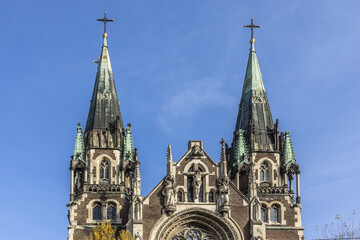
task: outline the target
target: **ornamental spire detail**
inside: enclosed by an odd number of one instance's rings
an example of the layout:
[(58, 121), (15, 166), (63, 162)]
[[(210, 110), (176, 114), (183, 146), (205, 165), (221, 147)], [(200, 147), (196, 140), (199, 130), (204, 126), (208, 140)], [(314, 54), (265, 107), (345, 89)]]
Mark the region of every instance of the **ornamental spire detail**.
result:
[(80, 160), (84, 162), (85, 160), (85, 150), (83, 136), (83, 131), (81, 126), (79, 122), (77, 126), (77, 131), (75, 143), (74, 149), (73, 160)]
[(295, 154), (292, 142), (290, 135), (291, 132), (289, 131), (285, 131), (285, 137), (283, 150), (282, 154), (283, 162), (285, 165), (289, 165), (293, 163), (296, 164), (296, 161)]
[(248, 164), (249, 155), (249, 151), (245, 138), (245, 132), (243, 129), (239, 129), (238, 133), (237, 134), (237, 139), (235, 145), (235, 150), (234, 157), (236, 162), (234, 163), (240, 164), (244, 163)]
[(125, 130), (125, 144), (124, 149), (125, 161), (133, 161), (134, 159), (134, 150), (133, 141), (132, 132), (131, 134), (132, 129), (131, 124), (128, 124)]

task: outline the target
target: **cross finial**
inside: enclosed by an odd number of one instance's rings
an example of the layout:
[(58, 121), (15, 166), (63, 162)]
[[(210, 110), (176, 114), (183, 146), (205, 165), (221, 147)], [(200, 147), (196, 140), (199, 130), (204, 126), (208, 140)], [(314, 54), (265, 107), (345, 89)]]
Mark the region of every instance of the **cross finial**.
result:
[(104, 18), (101, 19), (97, 19), (97, 21), (102, 21), (104, 24), (104, 32), (103, 37), (107, 37), (106, 28), (107, 21), (108, 22), (114, 22), (114, 19), (108, 19), (106, 15), (107, 13), (105, 10), (104, 14)]
[(253, 36), (253, 32), (254, 28), (259, 28), (262, 26), (258, 25), (254, 25), (253, 22), (253, 18), (251, 18), (251, 24), (249, 25), (244, 25), (244, 27), (252, 28), (251, 29), (251, 38), (250, 42), (254, 42), (255, 40)]

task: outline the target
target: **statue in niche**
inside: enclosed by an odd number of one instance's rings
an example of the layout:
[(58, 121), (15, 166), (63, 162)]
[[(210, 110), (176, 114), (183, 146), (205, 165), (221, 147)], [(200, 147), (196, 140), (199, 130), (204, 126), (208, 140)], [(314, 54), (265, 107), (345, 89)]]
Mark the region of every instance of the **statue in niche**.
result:
[(254, 220), (258, 220), (258, 211), (259, 213), (258, 203), (255, 201), (253, 205), (253, 218)]
[(200, 172), (197, 170), (196, 169), (194, 176), (193, 175), (193, 180), (192, 185), (195, 191), (195, 198), (198, 198), (200, 190), (200, 189), (202, 182), (202, 178)]
[(135, 214), (135, 219), (138, 220), (140, 219), (140, 202), (138, 201), (136, 201), (135, 206), (135, 212), (134, 210)]
[(78, 192), (81, 190), (82, 184), (82, 171), (80, 169), (76, 169), (75, 172), (74, 182), (75, 184), (74, 183), (75, 187), (75, 191)]
[(174, 197), (175, 193), (173, 185), (174, 179), (175, 178), (171, 175), (172, 176), (167, 176), (164, 183), (165, 185), (164, 189), (163, 189), (162, 193), (165, 197), (165, 202), (164, 200), (165, 206), (165, 207), (169, 207), (174, 205)]
[(220, 209), (224, 207), (229, 201), (229, 182), (228, 178), (224, 177), (221, 177), (219, 180), (218, 186), (218, 190), (217, 207)]

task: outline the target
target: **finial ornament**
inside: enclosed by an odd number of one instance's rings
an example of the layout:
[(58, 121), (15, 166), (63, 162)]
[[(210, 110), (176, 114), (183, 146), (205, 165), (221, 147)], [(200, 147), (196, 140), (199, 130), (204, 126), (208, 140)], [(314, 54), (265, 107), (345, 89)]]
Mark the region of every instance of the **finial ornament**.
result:
[(106, 26), (107, 22), (114, 22), (114, 19), (108, 19), (106, 15), (107, 15), (107, 13), (105, 10), (104, 14), (104, 18), (100, 19), (97, 19), (97, 21), (102, 21), (104, 24), (104, 30), (103, 37), (106, 38), (107, 36), (106, 30)]
[(254, 43), (255, 41), (254, 37), (253, 36), (253, 32), (254, 28), (259, 28), (262, 26), (260, 25), (254, 25), (253, 22), (253, 18), (251, 18), (251, 24), (249, 25), (244, 25), (244, 27), (252, 28), (251, 29), (251, 38), (250, 43)]

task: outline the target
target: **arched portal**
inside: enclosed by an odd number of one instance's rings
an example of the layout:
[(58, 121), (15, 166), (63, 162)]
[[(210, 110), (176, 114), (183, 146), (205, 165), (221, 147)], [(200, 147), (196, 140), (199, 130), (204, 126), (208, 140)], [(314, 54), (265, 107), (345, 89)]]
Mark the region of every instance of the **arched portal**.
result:
[(159, 225), (156, 232), (150, 239), (153, 240), (221, 240), (243, 240), (243, 236), (240, 229), (230, 219), (221, 217), (216, 215), (211, 211), (199, 208), (192, 208), (177, 213), (173, 215), (165, 220), (158, 223)]

